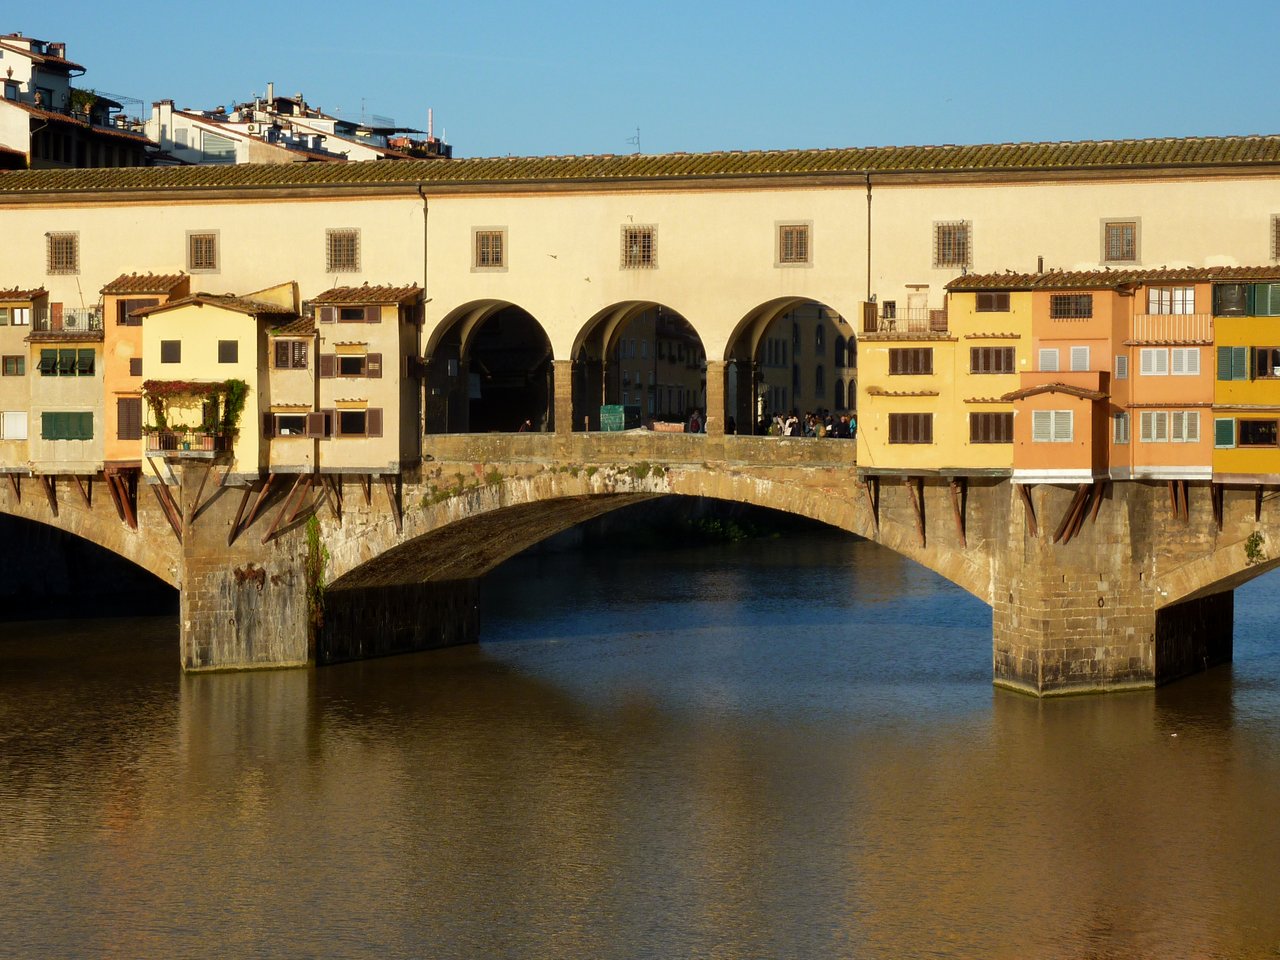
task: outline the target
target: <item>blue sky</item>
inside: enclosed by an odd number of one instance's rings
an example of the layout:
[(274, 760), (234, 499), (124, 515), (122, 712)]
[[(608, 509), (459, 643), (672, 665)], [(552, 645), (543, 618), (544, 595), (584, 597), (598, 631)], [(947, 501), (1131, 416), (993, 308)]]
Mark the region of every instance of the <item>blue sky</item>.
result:
[(893, 2), (702, 3), (653, 0), (646, 4), (568, 2), (351, 2), (177, 4), (152, 0), (113, 4), (68, 0), (57, 4), (25, 4), (3, 16), (0, 29), (68, 43), (68, 56), (89, 68), (80, 84), (145, 101), (172, 97), (178, 106), (206, 107), (248, 99), (274, 81), (277, 93), (304, 92), (309, 102), (340, 115), (378, 114), (423, 129), (428, 106), (459, 156), (629, 153), (638, 126), (642, 152), (1089, 139), (1280, 132), (1271, 50), (1280, 25), (1280, 1), (1248, 0), (1213, 5), (1184, 2)]

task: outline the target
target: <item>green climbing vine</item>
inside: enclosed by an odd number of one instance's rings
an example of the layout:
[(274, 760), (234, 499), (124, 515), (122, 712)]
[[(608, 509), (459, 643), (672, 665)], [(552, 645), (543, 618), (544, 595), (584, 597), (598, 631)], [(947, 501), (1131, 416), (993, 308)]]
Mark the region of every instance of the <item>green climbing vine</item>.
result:
[(325, 579), (326, 569), (330, 555), (320, 538), (320, 522), (313, 513), (308, 519), (306, 526), (306, 555), (304, 567), (309, 632), (313, 640), (317, 631), (323, 626), (325, 599)]
[(1269, 558), (1265, 549), (1265, 540), (1261, 532), (1255, 531), (1245, 540), (1244, 545), (1247, 564), (1251, 566), (1266, 562)]

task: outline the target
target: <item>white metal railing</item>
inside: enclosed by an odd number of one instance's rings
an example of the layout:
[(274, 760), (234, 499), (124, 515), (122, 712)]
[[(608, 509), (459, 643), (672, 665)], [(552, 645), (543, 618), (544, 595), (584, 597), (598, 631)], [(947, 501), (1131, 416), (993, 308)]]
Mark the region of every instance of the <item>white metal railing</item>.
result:
[(1196, 314), (1136, 314), (1133, 323), (1133, 340), (1148, 342), (1195, 341), (1210, 342), (1213, 338), (1212, 314), (1198, 313)]

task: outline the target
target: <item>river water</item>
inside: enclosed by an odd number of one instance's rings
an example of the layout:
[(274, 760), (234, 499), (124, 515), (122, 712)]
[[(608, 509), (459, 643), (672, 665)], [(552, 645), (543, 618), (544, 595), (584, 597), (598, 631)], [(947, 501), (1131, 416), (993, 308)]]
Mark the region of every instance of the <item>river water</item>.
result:
[(482, 642), (478, 646), (314, 670), (181, 677), (172, 618), (0, 624), (0, 956), (30, 957), (853, 958), (949, 957), (1068, 958), (1274, 957), (1280, 949), (1280, 640), (1270, 577), (1238, 591), (1235, 664), (1150, 693), (1037, 701), (990, 686), (990, 612), (957, 589), (875, 545), (835, 536), (810, 535), (688, 550), (592, 549), (517, 558), (484, 582)]

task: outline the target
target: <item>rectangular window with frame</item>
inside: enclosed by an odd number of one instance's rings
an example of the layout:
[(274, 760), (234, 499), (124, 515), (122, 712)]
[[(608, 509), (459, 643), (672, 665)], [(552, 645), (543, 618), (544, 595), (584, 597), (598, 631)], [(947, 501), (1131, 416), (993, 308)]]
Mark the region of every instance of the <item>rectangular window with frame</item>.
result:
[(1046, 442), (1073, 442), (1073, 410), (1033, 410), (1032, 415), (1032, 440), (1037, 443)]
[(1147, 410), (1140, 413), (1140, 443), (1167, 442), (1169, 438), (1168, 429), (1169, 411), (1160, 411)]
[(1172, 315), (1189, 315), (1195, 313), (1195, 289), (1192, 285), (1178, 287), (1148, 287), (1147, 314)]
[(802, 265), (811, 263), (810, 234), (810, 225), (806, 223), (778, 224), (777, 243), (777, 265)]
[(621, 228), (621, 268), (626, 269), (644, 269), (656, 267), (656, 225), (626, 225)]
[(1013, 347), (970, 347), (970, 373), (977, 374), (1008, 374), (1016, 372), (1015, 361), (1015, 351)]
[(25, 357), (20, 355), (13, 356), (4, 356), (0, 362), (0, 373), (4, 376), (25, 376)]
[(238, 363), (238, 340), (218, 340), (218, 363)]
[(141, 326), (143, 322), (143, 317), (132, 315), (135, 311), (160, 304), (158, 298), (133, 298), (119, 300), (116, 305), (117, 317), (117, 325), (134, 326)]
[(1121, 412), (1113, 415), (1113, 444), (1127, 444), (1130, 439), (1130, 415), (1126, 412)]
[(360, 271), (360, 231), (356, 229), (326, 229), (326, 273), (354, 273)]
[(1170, 411), (1169, 442), (1180, 443), (1198, 443), (1200, 439), (1200, 411)]
[(143, 359), (139, 357), (129, 358), (129, 375), (135, 377), (139, 377), (143, 375)]
[(93, 440), (93, 414), (89, 412), (46, 412), (41, 413), (41, 438), (45, 440)]
[(1013, 443), (1013, 412), (995, 412), (993, 413), (969, 413), (970, 443)]
[(1278, 436), (1277, 419), (1241, 419), (1237, 422), (1239, 446), (1261, 446), (1272, 447), (1277, 446)]
[(506, 268), (505, 251), (506, 247), (505, 240), (506, 230), (499, 228), (478, 228), (473, 231), (473, 270), (498, 270)]
[(889, 444), (932, 444), (932, 413), (889, 413)]
[(1056, 348), (1041, 348), (1038, 352), (1038, 369), (1042, 372), (1055, 372), (1059, 371), (1059, 350)]
[(1010, 291), (983, 291), (976, 294), (975, 301), (976, 312), (1010, 312)]
[(138, 397), (122, 397), (117, 399), (117, 439), (124, 440), (139, 440), (142, 436), (142, 399)]
[(1102, 261), (1108, 263), (1136, 263), (1139, 258), (1139, 223), (1136, 218), (1123, 220), (1106, 220), (1102, 222)]
[(160, 354), (161, 363), (181, 363), (181, 341), (177, 340), (162, 340), (160, 344), (161, 349)]
[(933, 371), (933, 348), (890, 348), (889, 353), (889, 375), (931, 375)]
[(1139, 371), (1141, 376), (1167, 376), (1169, 372), (1169, 350), (1165, 348), (1143, 348), (1139, 350), (1140, 366)]
[(218, 259), (218, 231), (206, 231), (202, 232), (188, 231), (187, 236), (188, 273), (206, 273), (217, 272), (219, 268)]
[(933, 268), (966, 268), (972, 265), (971, 223), (967, 221), (948, 221), (933, 223)]
[(7, 440), (28, 440), (28, 413), (24, 411), (6, 411), (0, 412), (0, 439)]
[(1070, 349), (1070, 370), (1076, 372), (1087, 372), (1090, 368), (1090, 347), (1086, 345), (1084, 346), (1072, 346)]
[(1252, 369), (1254, 379), (1280, 379), (1280, 347), (1272, 346), (1251, 347), (1253, 359)]
[(1128, 379), (1128, 368), (1129, 358), (1125, 355), (1117, 355), (1115, 358), (1114, 375), (1117, 380)]
[(1196, 347), (1170, 348), (1170, 374), (1176, 376), (1197, 376), (1201, 373), (1200, 360), (1200, 349)]
[(295, 414), (274, 414), (273, 436), (280, 437), (304, 437), (308, 435), (308, 414), (303, 413)]
[(382, 408), (369, 408), (353, 410), (338, 410), (333, 413), (333, 437), (382, 437)]
[(51, 232), (46, 235), (47, 245), (47, 274), (79, 274), (78, 232)]
[(1093, 316), (1092, 310), (1093, 300), (1092, 294), (1060, 294), (1050, 296), (1050, 319), (1087, 319)]
[(1249, 359), (1249, 348), (1245, 346), (1219, 346), (1217, 350), (1217, 381), (1241, 381), (1248, 380), (1250, 368)]
[(308, 365), (308, 342), (303, 340), (276, 340), (274, 344), (274, 366), (278, 369), (306, 369)]

